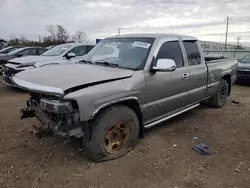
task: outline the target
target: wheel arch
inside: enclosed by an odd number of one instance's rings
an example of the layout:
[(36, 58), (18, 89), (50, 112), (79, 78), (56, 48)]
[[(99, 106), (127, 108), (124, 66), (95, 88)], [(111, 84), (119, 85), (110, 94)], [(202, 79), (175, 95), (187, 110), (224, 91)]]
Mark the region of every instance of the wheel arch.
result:
[(98, 107), (93, 113), (90, 119), (91, 120), (92, 120), (99, 114), (103, 111), (112, 106), (117, 105), (122, 105), (127, 107), (134, 111), (134, 112), (137, 116), (139, 121), (140, 130), (139, 131), (139, 138), (143, 138), (144, 136), (144, 131), (143, 116), (141, 110), (139, 101), (137, 97), (127, 97), (129, 98), (125, 98), (110, 102), (111, 103), (106, 103)]
[(232, 82), (231, 79), (231, 74), (225, 74), (227, 75), (223, 75), (222, 79), (226, 81), (228, 84), (228, 97), (231, 93)]

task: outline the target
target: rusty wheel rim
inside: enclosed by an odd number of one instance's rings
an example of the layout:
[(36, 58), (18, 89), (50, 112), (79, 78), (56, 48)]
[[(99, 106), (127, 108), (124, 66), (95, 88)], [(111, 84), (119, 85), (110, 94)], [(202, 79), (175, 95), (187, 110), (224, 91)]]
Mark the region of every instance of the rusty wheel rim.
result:
[(106, 151), (106, 152), (111, 153), (115, 153), (123, 148), (126, 144), (128, 140), (129, 134), (130, 136), (130, 131), (129, 126), (122, 122), (118, 122), (108, 130), (105, 136), (104, 141), (104, 147)]

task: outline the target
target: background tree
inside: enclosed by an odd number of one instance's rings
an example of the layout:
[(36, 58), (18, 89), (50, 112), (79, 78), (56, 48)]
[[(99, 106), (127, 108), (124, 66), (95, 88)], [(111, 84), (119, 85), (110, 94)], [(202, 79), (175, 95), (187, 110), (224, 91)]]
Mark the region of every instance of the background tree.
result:
[(39, 34), (39, 41), (29, 40), (22, 34), (19, 36), (13, 35), (13, 33), (10, 37), (10, 40), (7, 41), (9, 45), (13, 45), (30, 46), (48, 46), (62, 44), (70, 42), (86, 42), (88, 39), (87, 35), (82, 31), (78, 31), (72, 36), (70, 36), (69, 32), (61, 25), (49, 25), (45, 27), (48, 33), (48, 35), (46, 36), (40, 36)]
[(63, 26), (59, 25), (57, 25), (57, 31), (56, 35), (57, 37), (57, 41), (62, 44), (62, 43), (66, 43), (70, 37), (68, 32)]
[(80, 31), (78, 30), (72, 37), (72, 38), (74, 42), (83, 43), (81, 42), (86, 42), (88, 39), (87, 35), (82, 31)]

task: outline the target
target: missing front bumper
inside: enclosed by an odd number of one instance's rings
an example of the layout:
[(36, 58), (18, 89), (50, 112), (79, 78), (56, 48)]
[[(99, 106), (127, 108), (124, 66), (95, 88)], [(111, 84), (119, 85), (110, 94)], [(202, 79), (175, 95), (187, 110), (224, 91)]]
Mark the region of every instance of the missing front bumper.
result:
[(36, 117), (42, 124), (44, 127), (44, 125), (47, 127), (44, 129), (39, 129), (42, 130), (43, 133), (45, 129), (46, 129), (46, 131), (51, 132), (51, 130), (54, 134), (59, 135), (63, 137), (69, 137), (73, 136), (79, 138), (83, 137), (83, 126), (79, 124), (74, 126), (73, 125), (69, 125), (61, 127), (58, 123), (51, 120), (50, 119), (43, 111), (36, 107), (34, 107), (32, 108), (34, 109), (26, 108), (21, 109), (21, 119), (32, 118)]

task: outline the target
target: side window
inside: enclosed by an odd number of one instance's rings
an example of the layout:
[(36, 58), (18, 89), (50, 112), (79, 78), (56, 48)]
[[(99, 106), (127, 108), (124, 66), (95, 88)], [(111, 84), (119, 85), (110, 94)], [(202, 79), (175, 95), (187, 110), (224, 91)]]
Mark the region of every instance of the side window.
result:
[(196, 41), (184, 41), (184, 46), (187, 54), (188, 62), (190, 66), (194, 65), (198, 65), (202, 63), (201, 62), (200, 52), (197, 45)]
[(28, 55), (37, 55), (37, 49), (35, 48), (31, 49), (28, 50)]
[(88, 53), (92, 50), (94, 46), (86, 46), (86, 53)]
[(177, 69), (179, 67), (183, 67), (184, 65), (182, 53), (180, 45), (178, 41), (169, 41), (171, 42), (166, 42), (163, 44), (162, 45), (158, 53), (157, 58), (158, 59), (171, 59), (175, 61)]
[(86, 54), (86, 47), (84, 46), (79, 46), (74, 48), (69, 52), (75, 53), (76, 56), (82, 56)]
[(29, 51), (29, 49), (25, 49), (27, 50), (24, 50), (18, 53), (18, 55), (19, 55), (23, 56), (28, 55)]
[(37, 55), (39, 55), (43, 54), (46, 50), (42, 48), (38, 49), (37, 50)]

